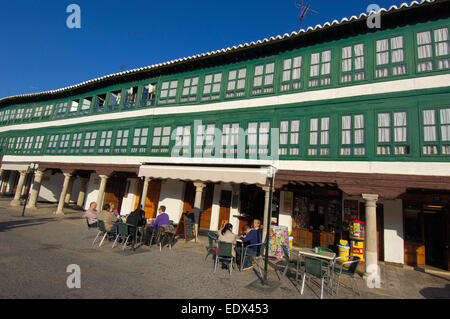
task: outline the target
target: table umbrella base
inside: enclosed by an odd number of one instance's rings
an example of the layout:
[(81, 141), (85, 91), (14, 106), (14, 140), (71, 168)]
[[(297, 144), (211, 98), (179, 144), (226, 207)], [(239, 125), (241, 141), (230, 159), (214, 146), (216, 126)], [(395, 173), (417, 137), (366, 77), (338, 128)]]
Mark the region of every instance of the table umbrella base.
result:
[(274, 281), (268, 280), (264, 285), (260, 279), (257, 279), (245, 287), (251, 289), (255, 289), (261, 292), (265, 293), (270, 294), (278, 288), (281, 284), (281, 282), (279, 281)]

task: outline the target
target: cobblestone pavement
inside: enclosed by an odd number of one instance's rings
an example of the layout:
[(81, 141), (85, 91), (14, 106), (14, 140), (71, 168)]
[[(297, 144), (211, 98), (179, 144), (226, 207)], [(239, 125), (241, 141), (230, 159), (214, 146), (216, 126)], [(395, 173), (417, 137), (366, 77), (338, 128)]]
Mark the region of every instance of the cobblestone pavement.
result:
[[(295, 274), (288, 272), (288, 276), (278, 279), (279, 272), (275, 272), (273, 268), (283, 271), (285, 266), (282, 261), (275, 264), (272, 259), (268, 275), (269, 279), (281, 285), (270, 294), (245, 287), (259, 278), (254, 271), (242, 272), (234, 270), (230, 277), (227, 271), (219, 267), (214, 275), (212, 257), (205, 261), (206, 249), (206, 238), (201, 236), (201, 243), (178, 241), (172, 249), (165, 248), (161, 251), (156, 247), (143, 246), (132, 252), (123, 253), (120, 247), (111, 248), (112, 243), (108, 241), (101, 247), (91, 247), (92, 241), (96, 234), (95, 230), (87, 231), (86, 223), (80, 211), (66, 209), (66, 214), (60, 218), (52, 214), (56, 207), (52, 204), (41, 204), (37, 210), (26, 210), (25, 217), (21, 217), (22, 208), (9, 207), (9, 200), (2, 198), (0, 204), (0, 298), (180, 298), (184, 299), (211, 298), (239, 299), (244, 298), (268, 298), (287, 299), (318, 298), (320, 294), (320, 283), (307, 280), (304, 294), (300, 295), (301, 283), (295, 283)], [(345, 280), (337, 296), (325, 293), (323, 298), (365, 298), (450, 298), (450, 274), (444, 271), (431, 273), (381, 264), (381, 288), (369, 289), (361, 276), (357, 280), (363, 296), (357, 296), (351, 289), (350, 281)], [(69, 274), (65, 270), (69, 264), (78, 264), (81, 269), (81, 289), (69, 289), (65, 283)]]

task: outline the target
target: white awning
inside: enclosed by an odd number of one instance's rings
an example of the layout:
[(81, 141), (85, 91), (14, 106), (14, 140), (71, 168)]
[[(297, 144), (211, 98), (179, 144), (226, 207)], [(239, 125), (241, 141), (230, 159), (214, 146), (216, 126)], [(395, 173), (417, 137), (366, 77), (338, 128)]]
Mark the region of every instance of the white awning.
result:
[(2, 170), (21, 171), (27, 171), (30, 167), (30, 163), (23, 163), (17, 162), (19, 163), (2, 163), (1, 168)]
[(139, 177), (143, 176), (158, 179), (168, 179), (194, 181), (211, 182), (218, 182), (242, 184), (255, 184), (266, 185), (268, 184), (268, 180), (272, 175), (272, 169), (270, 166), (254, 167), (236, 167), (222, 166), (218, 167), (214, 166), (199, 166), (177, 165), (156, 165), (151, 164), (147, 165), (142, 165), (139, 170)]

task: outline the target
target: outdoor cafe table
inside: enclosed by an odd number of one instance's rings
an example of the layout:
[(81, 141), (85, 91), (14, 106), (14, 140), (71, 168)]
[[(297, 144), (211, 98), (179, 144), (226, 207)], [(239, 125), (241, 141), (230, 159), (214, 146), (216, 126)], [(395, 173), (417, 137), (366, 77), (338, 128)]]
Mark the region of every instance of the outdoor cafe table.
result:
[(297, 274), (299, 266), (300, 262), (300, 256), (303, 255), (317, 258), (324, 259), (330, 262), (332, 262), (336, 256), (335, 252), (322, 251), (320, 254), (315, 252), (314, 248), (309, 248), (303, 247), (305, 248), (299, 248), (293, 247), (292, 251), (297, 254), (297, 261), (298, 259), (297, 266)]

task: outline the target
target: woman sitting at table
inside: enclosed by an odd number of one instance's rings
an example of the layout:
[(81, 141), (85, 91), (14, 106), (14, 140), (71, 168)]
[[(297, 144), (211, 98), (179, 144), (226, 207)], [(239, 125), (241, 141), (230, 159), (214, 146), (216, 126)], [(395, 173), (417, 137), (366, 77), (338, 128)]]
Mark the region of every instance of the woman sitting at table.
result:
[[(233, 235), (232, 228), (232, 224), (228, 223), (227, 223), (221, 231), (219, 231), (218, 237), (218, 241), (226, 242), (235, 245), (236, 241), (236, 237), (234, 233)], [(228, 268), (230, 260), (224, 260), (222, 263), (222, 269), (224, 269)], [(235, 254), (234, 250), (232, 250), (233, 258), (235, 258)]]

